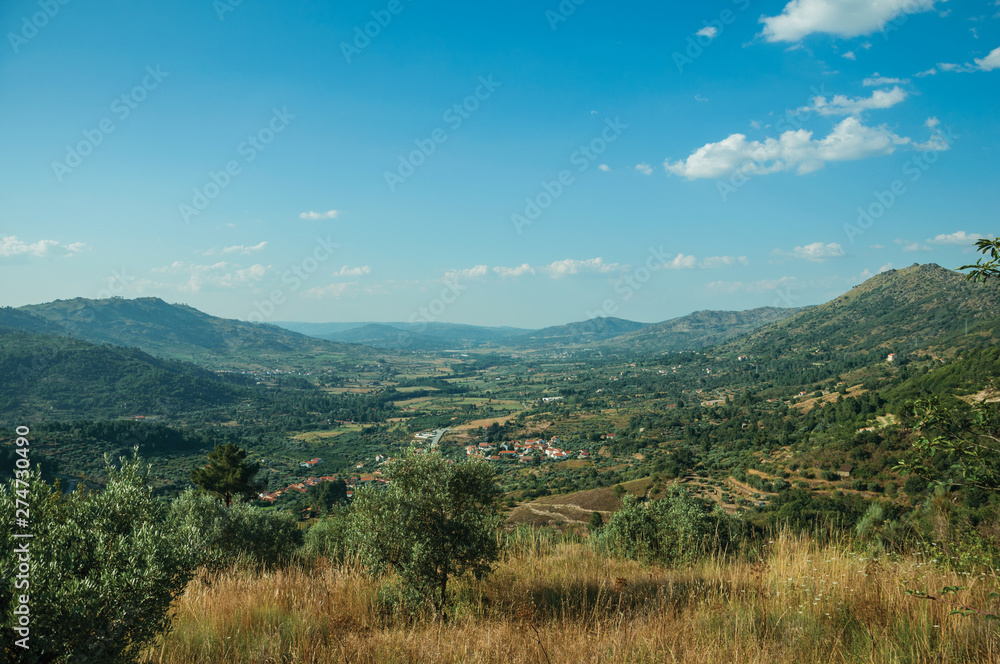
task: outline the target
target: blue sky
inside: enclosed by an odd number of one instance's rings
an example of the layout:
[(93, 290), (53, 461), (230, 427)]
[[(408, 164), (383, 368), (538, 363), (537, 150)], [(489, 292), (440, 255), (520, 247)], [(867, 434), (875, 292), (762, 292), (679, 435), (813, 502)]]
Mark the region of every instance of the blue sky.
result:
[(699, 3), (513, 1), (470, 7), (420, 0), (272, 3), (255, 0), (198, 0), (148, 6), (108, 1), (11, 0), (0, 7), (0, 155), (0, 274), (3, 306), (75, 297), (156, 296), (226, 317), (271, 321), (440, 321), (538, 327), (605, 315), (655, 322), (699, 310), (822, 303), (883, 269), (933, 261), (952, 268), (974, 260), (973, 241), (996, 231), (1000, 88), (1000, 3), (911, 0), (724, 1)]

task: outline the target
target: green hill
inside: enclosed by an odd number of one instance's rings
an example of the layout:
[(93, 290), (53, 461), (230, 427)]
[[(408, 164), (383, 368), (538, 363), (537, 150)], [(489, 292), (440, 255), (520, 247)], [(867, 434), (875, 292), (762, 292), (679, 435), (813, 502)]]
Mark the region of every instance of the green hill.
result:
[(513, 337), (507, 340), (508, 345), (526, 347), (541, 347), (591, 344), (644, 328), (649, 324), (611, 317), (596, 317), (588, 320), (544, 328), (527, 334)]
[(722, 343), (772, 323), (783, 320), (800, 312), (802, 308), (786, 308), (764, 307), (745, 311), (700, 311), (681, 317), (648, 326), (610, 339), (602, 344), (602, 348), (643, 353), (657, 353), (667, 351), (697, 350)]
[(130, 415), (159, 415), (233, 405), (246, 395), (248, 389), (229, 380), (222, 380), (213, 373), (188, 363), (157, 358), (137, 349), (94, 345), (80, 340), (59, 336), (3, 331), (0, 335), (0, 372), (7, 378), (0, 382), (0, 410), (7, 419), (18, 417), (34, 420), (43, 418), (47, 420), (112, 417)]
[[(0, 324), (10, 328), (35, 332), (44, 331), (51, 334), (67, 335), (93, 342), (136, 347), (156, 356), (215, 363), (257, 364), (322, 354), (366, 356), (371, 352), (363, 348), (316, 339), (269, 324), (260, 324), (215, 317), (183, 304), (169, 304), (158, 298), (142, 298), (132, 299), (114, 298), (98, 300), (78, 298), (26, 306), (0, 314)], [(39, 320), (44, 321), (48, 327), (39, 330)]]
[(919, 349), (950, 348), (995, 343), (1000, 337), (1000, 283), (975, 284), (965, 281), (963, 274), (932, 264), (914, 265), (907, 268), (883, 272), (827, 303), (813, 307), (728, 344), (721, 351), (773, 358), (830, 353), (903, 353)]

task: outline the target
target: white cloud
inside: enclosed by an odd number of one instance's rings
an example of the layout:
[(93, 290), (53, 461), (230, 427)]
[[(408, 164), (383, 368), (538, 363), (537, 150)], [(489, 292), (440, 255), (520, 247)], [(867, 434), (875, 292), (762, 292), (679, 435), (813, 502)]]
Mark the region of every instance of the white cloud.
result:
[(311, 211), (300, 213), (299, 217), (303, 219), (314, 220), (332, 219), (338, 216), (338, 210), (329, 210), (325, 212), (317, 212)]
[(493, 272), (502, 277), (519, 277), (527, 274), (534, 275), (536, 270), (530, 265), (525, 263), (516, 267), (510, 267), (498, 266), (492, 268)]
[(54, 240), (42, 240), (32, 243), (23, 242), (16, 235), (0, 237), (0, 257), (9, 257), (21, 255), (28, 255), (38, 257), (47, 257), (53, 249), (62, 249), (67, 252), (63, 257), (74, 256), (88, 247), (85, 243), (77, 242), (67, 245), (63, 245)]
[(268, 245), (268, 241), (263, 241), (255, 245), (251, 246), (243, 245), (234, 245), (220, 248), (216, 247), (205, 250), (196, 250), (195, 253), (206, 256), (237, 254), (248, 255), (261, 251)]
[(821, 96), (814, 97), (812, 106), (806, 107), (800, 110), (817, 112), (821, 115), (857, 115), (868, 110), (884, 109), (889, 108), (905, 100), (908, 94), (897, 86), (892, 88), (873, 91), (871, 97), (865, 98), (851, 98), (844, 95), (834, 95), (831, 99)]
[(191, 264), (180, 261), (176, 261), (168, 266), (152, 268), (151, 272), (156, 273), (182, 275), (186, 280), (173, 286), (181, 291), (196, 293), (207, 287), (223, 288), (230, 289), (243, 286), (252, 286), (259, 282), (266, 274), (271, 267), (260, 264), (256, 264), (246, 268), (241, 268), (235, 264), (223, 261), (208, 265)]
[(695, 100), (699, 102), (707, 102), (710, 100), (699, 94), (696, 94), (694, 97)]
[(870, 247), (868, 248), (875, 249), (884, 249), (886, 245), (878, 244), (873, 244), (868, 246)]
[(663, 264), (662, 268), (669, 269), (691, 269), (696, 267), (697, 261), (696, 257), (692, 255), (685, 255), (682, 253), (678, 253), (678, 255), (671, 260)]
[(695, 33), (696, 35), (706, 37), (713, 40), (718, 33), (718, 28), (711, 26), (706, 26)]
[(617, 263), (605, 263), (601, 257), (582, 260), (570, 259), (566, 259), (554, 262), (539, 269), (549, 274), (553, 278), (559, 278), (564, 276), (590, 272), (607, 273), (621, 270), (622, 266)]
[(240, 245), (235, 245), (222, 248), (221, 253), (226, 254), (237, 253), (247, 255), (261, 251), (268, 245), (268, 241), (264, 241), (252, 246)]
[(898, 239), (894, 239), (894, 243), (901, 246), (901, 251), (905, 252), (930, 251), (933, 248), (925, 244), (921, 244), (920, 242), (913, 242), (896, 238)]
[(974, 59), (975, 64), (979, 66), (980, 70), (985, 71), (989, 71), (1000, 68), (1000, 47), (997, 47), (990, 52), (986, 57), (979, 59)]
[(653, 169), (651, 165), (647, 163), (640, 163), (635, 166), (635, 170), (640, 173), (644, 175), (652, 175)]
[(488, 267), (485, 265), (478, 265), (473, 267), (459, 270), (451, 270), (446, 273), (444, 278), (449, 281), (453, 281), (467, 279), (472, 279), (481, 278), (487, 275), (488, 271)]
[(968, 233), (964, 231), (957, 231), (950, 234), (940, 234), (931, 239), (927, 240), (928, 243), (943, 245), (962, 245), (971, 246), (977, 241), (981, 239), (985, 239), (992, 236), (983, 235), (978, 233)]
[(848, 51), (844, 53), (843, 52), (842, 57), (853, 61), (856, 60), (856, 56), (854, 52), (852, 51)]
[(336, 299), (344, 296), (350, 293), (358, 284), (355, 282), (339, 282), (333, 283), (326, 286), (312, 288), (302, 292), (302, 297), (310, 299), (324, 299), (331, 298)]
[(823, 262), (830, 259), (844, 256), (845, 252), (840, 244), (836, 243), (828, 243), (817, 242), (802, 246), (797, 246), (790, 252), (784, 251), (779, 249), (773, 252), (774, 255), (785, 256), (817, 262)]
[(784, 8), (781, 14), (773, 17), (761, 17), (764, 28), (761, 34), (768, 42), (796, 42), (811, 34), (822, 33), (843, 37), (857, 37), (883, 29), (886, 23), (901, 15), (919, 13), (933, 9), (936, 0), (792, 0)]
[(764, 141), (748, 141), (744, 134), (736, 133), (716, 143), (709, 143), (691, 153), (686, 160), (674, 162), (664, 161), (664, 167), (668, 172), (691, 179), (706, 178), (719, 178), (739, 171), (746, 175), (758, 175), (794, 169), (800, 174), (810, 173), (821, 168), (828, 162), (857, 160), (875, 156), (891, 154), (898, 145), (909, 143), (911, 139), (898, 136), (884, 126), (868, 127), (852, 116), (844, 119), (825, 138), (814, 140), (811, 132), (803, 129), (786, 131), (777, 138), (768, 138)]
[(607, 172), (611, 170), (609, 166), (606, 164), (599, 164), (598, 169), (604, 172)]
[(749, 266), (749, 259), (745, 256), (713, 256), (704, 259), (699, 266), (704, 269), (710, 269), (737, 265), (744, 266)]
[(892, 85), (905, 84), (909, 83), (909, 79), (902, 78), (888, 77), (881, 76), (877, 71), (873, 75), (862, 80), (862, 85), (866, 87), (875, 87), (887, 85)]
[(950, 144), (944, 132), (940, 127), (940, 121), (935, 117), (930, 117), (925, 121), (924, 126), (931, 130), (931, 135), (926, 142), (918, 143), (913, 143), (914, 148), (921, 151), (934, 151), (938, 152), (945, 151), (950, 149)]
[(343, 266), (331, 276), (337, 277), (350, 276), (362, 276), (370, 274), (371, 270), (370, 266), (366, 265), (365, 266), (353, 267)]
[(972, 63), (959, 64), (951, 63), (937, 63), (937, 69), (933, 68), (920, 73), (916, 76), (921, 76), (934, 75), (939, 70), (943, 72), (964, 73), (969, 73), (981, 71), (991, 71), (1000, 68), (1000, 47), (998, 47), (982, 58), (974, 58)]

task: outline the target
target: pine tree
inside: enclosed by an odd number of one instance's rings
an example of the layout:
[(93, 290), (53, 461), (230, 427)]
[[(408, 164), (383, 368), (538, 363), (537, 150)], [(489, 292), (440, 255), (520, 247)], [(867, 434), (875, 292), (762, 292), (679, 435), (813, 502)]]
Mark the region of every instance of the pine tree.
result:
[(246, 461), (247, 451), (240, 448), (234, 443), (219, 444), (208, 456), (209, 463), (201, 468), (195, 468), (191, 474), (191, 481), (198, 487), (220, 498), (229, 507), (233, 499), (242, 496), (250, 500), (256, 496), (260, 487), (253, 480), (260, 468), (259, 464)]

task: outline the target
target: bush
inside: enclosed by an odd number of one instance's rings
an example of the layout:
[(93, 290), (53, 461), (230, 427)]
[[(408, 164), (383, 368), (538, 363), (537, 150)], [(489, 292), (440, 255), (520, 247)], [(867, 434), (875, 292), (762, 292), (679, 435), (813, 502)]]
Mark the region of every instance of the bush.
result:
[(289, 559), (302, 542), (302, 535), (293, 516), (283, 511), (262, 509), (245, 503), (234, 503), (228, 508), (219, 500), (204, 492), (189, 490), (174, 500), (170, 507), (168, 524), (184, 537), (194, 554), (198, 565), (216, 571), (240, 561), (263, 567), (273, 567)]
[(614, 513), (600, 535), (600, 540), (612, 554), (644, 561), (671, 564), (690, 562), (709, 551), (726, 549), (744, 533), (746, 526), (740, 519), (728, 515), (720, 509), (711, 512), (705, 503), (696, 499), (680, 487), (671, 487), (663, 498), (645, 505), (630, 495), (625, 497), (622, 509)]
[(341, 565), (353, 549), (352, 544), (352, 527), (349, 508), (333, 508), (330, 515), (321, 520), (307, 531), (304, 538), (304, 550), (307, 555), (315, 557), (325, 557)]
[(444, 615), (449, 604), (448, 581), (467, 572), (480, 579), (491, 570), (500, 553), (497, 532), (502, 524), (498, 505), (503, 494), (496, 483), (494, 467), (486, 463), (465, 461), (453, 464), (438, 452), (422, 453), (412, 449), (402, 457), (388, 464), (385, 473), (390, 481), (387, 485), (362, 487), (354, 495), (353, 531), (356, 535), (362, 559), (371, 574), (378, 574), (389, 568), (395, 571), (409, 594), (416, 593), (440, 615)]
[[(0, 644), (4, 662), (67, 661), (100, 664), (134, 662), (155, 637), (169, 628), (169, 604), (181, 593), (192, 575), (194, 561), (182, 540), (163, 527), (164, 510), (147, 484), (149, 468), (136, 459), (121, 459), (119, 469), (107, 462), (108, 483), (104, 491), (63, 495), (33, 472), (25, 480), (33, 537), (28, 542), (31, 571), (29, 587), (15, 588), (18, 559), (12, 552), (26, 540), (14, 538), (12, 517), (2, 520), (0, 540), (6, 553), (0, 561), (0, 614), (3, 623)], [(30, 651), (16, 646), (15, 596), (30, 595)], [(0, 511), (13, 517), (18, 495), (13, 481), (0, 487)]]

